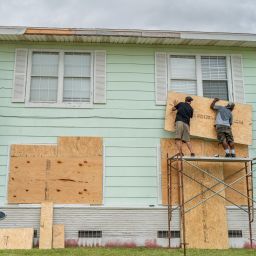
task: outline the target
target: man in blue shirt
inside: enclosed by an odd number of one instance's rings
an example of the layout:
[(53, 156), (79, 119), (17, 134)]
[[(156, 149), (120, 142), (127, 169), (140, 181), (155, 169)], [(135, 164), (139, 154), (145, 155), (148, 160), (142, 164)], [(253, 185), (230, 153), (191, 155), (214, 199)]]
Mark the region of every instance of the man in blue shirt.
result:
[(220, 100), (216, 97), (211, 104), (210, 108), (217, 112), (215, 124), (217, 135), (218, 140), (222, 145), (226, 153), (225, 157), (236, 157), (235, 152), (233, 135), (232, 133), (231, 126), (233, 123), (233, 117), (232, 112), (235, 106), (235, 104), (231, 102), (226, 106), (225, 107), (215, 104)]

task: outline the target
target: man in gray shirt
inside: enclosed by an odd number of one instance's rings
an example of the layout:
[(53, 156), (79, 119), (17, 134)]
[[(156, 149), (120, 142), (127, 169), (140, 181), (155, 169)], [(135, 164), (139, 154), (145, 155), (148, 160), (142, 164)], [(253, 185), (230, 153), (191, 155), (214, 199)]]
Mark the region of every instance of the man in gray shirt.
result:
[(219, 105), (216, 105), (216, 102), (220, 100), (216, 97), (211, 104), (210, 108), (216, 111), (217, 111), (216, 121), (215, 124), (217, 135), (218, 140), (222, 145), (226, 153), (225, 157), (236, 157), (235, 152), (233, 135), (232, 133), (231, 126), (233, 122), (233, 117), (232, 112), (235, 106), (235, 104), (230, 102), (227, 106), (224, 107)]

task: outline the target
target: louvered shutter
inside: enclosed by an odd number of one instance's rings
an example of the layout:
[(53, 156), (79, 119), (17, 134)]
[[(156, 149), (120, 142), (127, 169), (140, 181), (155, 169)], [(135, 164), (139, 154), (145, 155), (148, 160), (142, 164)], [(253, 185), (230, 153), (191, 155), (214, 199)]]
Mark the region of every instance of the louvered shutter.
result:
[(242, 60), (241, 56), (236, 55), (232, 55), (231, 57), (231, 61), (232, 75), (233, 87), (234, 101), (240, 103), (244, 103), (245, 101), (244, 89), (243, 74)]
[(94, 66), (94, 103), (106, 103), (106, 52), (104, 51), (95, 51)]
[(28, 50), (26, 49), (16, 49), (15, 63), (14, 74), (13, 91), (12, 98), (12, 102), (24, 102), (25, 100), (25, 92), (26, 80), (27, 66)]
[(166, 53), (157, 52), (156, 54), (155, 52), (155, 84), (156, 104), (158, 105), (166, 105), (167, 93), (167, 64)]

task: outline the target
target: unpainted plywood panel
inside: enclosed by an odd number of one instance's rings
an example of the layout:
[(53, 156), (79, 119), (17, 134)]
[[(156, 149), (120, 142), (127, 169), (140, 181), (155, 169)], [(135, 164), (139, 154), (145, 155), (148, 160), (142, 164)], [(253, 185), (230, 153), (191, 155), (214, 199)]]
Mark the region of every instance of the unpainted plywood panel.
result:
[(53, 145), (24, 145), (15, 144), (11, 145), (11, 154), (10, 152), (11, 157), (48, 157), (57, 156), (57, 146)]
[(97, 156), (102, 156), (103, 154), (103, 142), (102, 138), (98, 137), (59, 137), (58, 140), (58, 156), (80, 157)]
[[(224, 179), (226, 183), (230, 184), (234, 182), (238, 179), (245, 175), (245, 170), (240, 171), (242, 172), (237, 173), (239, 170), (245, 167), (245, 163), (223, 163), (224, 173)], [(247, 199), (238, 193), (233, 190), (229, 188), (226, 188), (225, 193), (226, 194), (226, 198), (239, 205), (247, 205)], [(246, 180), (247, 179), (243, 178), (237, 182), (232, 185), (232, 187), (244, 194), (246, 195), (247, 194), (246, 185)], [(242, 157), (248, 157), (249, 154), (247, 145), (242, 145), (237, 144), (235, 147), (236, 151), (236, 155)], [(226, 204), (228, 205), (232, 205), (231, 203), (227, 201)]]
[(31, 249), (33, 245), (33, 238), (34, 232), (33, 228), (10, 228), (2, 229), (1, 227), (0, 232), (0, 249)]
[[(167, 152), (170, 158), (172, 156), (178, 153), (175, 145), (175, 140), (173, 139), (161, 139), (161, 154), (162, 184), (162, 203), (163, 205), (167, 205), (168, 200), (167, 195)], [(178, 177), (178, 171), (174, 169), (172, 171), (172, 204), (177, 204), (178, 202), (178, 192), (179, 194), (178, 187), (179, 182)], [(193, 148), (194, 146), (194, 151), (197, 155), (201, 155), (202, 151), (201, 150), (202, 145), (202, 141), (198, 139), (193, 139), (192, 142)], [(190, 155), (188, 148), (184, 144), (183, 146), (183, 151), (185, 155)], [(178, 169), (178, 163), (173, 163), (174, 167)]]
[(53, 203), (51, 202), (45, 202), (41, 204), (41, 212), (40, 227), (40, 231), (39, 248), (42, 249), (50, 249), (52, 248), (52, 244), (53, 224)]
[(54, 224), (53, 227), (53, 247), (54, 249), (63, 248), (65, 247), (65, 237), (64, 228), (64, 224)]
[(90, 157), (78, 157), (74, 158), (60, 157), (56, 159), (51, 159), (51, 165), (48, 178), (49, 192), (49, 200), (58, 203), (71, 203), (102, 204), (102, 181), (103, 179), (102, 174), (103, 162), (102, 157), (98, 156), (94, 157)]
[[(184, 209), (187, 211), (204, 199), (211, 198), (204, 203), (190, 211), (185, 215), (186, 229), (186, 236), (189, 249), (190, 248), (220, 249), (225, 249), (229, 247), (228, 239), (227, 216), (226, 217), (225, 199), (218, 196), (213, 196), (213, 191), (207, 191), (207, 192), (186, 204)], [(184, 167), (184, 172), (191, 176), (203, 184), (208, 187), (214, 186), (217, 182), (208, 175), (202, 172), (195, 167), (194, 167), (185, 162)], [(197, 164), (189, 162), (199, 167), (203, 170), (206, 170), (209, 174), (214, 176), (221, 180), (224, 180), (223, 171), (223, 163), (214, 163), (198, 162)], [(186, 177), (185, 176), (184, 181), (185, 201), (186, 201), (201, 192), (206, 191), (205, 187)], [(208, 156), (212, 156), (219, 148), (217, 143), (204, 141), (198, 146), (202, 148), (202, 154)], [(218, 191), (224, 188), (223, 184), (219, 184), (211, 189), (214, 191)], [(225, 197), (225, 191), (220, 192), (222, 196)]]
[(49, 200), (56, 203), (77, 203), (98, 204), (102, 204), (102, 186), (103, 158), (102, 154), (103, 148), (102, 138), (76, 137), (61, 137), (59, 140), (58, 150), (59, 156), (57, 156), (57, 146), (17, 145), (13, 145), (12, 150), (12, 156), (10, 162), (10, 169), (8, 193), (8, 203), (39, 203)]
[[(203, 204), (185, 214), (186, 228), (186, 242), (188, 243), (188, 247), (193, 248), (228, 248), (227, 225), (227, 221), (225, 203), (224, 199), (223, 199), (218, 196), (214, 196)], [(207, 189), (184, 175), (184, 181), (185, 201), (188, 201), (185, 205), (185, 210), (188, 210), (193, 207), (201, 201), (212, 195), (211, 190), (205, 193), (196, 197), (193, 200), (189, 201), (193, 196), (195, 196)], [(217, 142), (213, 142), (196, 139), (192, 141), (193, 148), (197, 155), (212, 156), (219, 153), (221, 149)], [(209, 176), (201, 172), (201, 171), (185, 162), (184, 163), (184, 173), (190, 176), (206, 186), (210, 187), (216, 184)], [(210, 173), (220, 179), (224, 180), (223, 171), (223, 163), (213, 163), (189, 162), (193, 165), (199, 166), (200, 168), (205, 169)], [(162, 154), (167, 152), (168, 150), (169, 156), (174, 155), (177, 151), (175, 148), (175, 139), (162, 139), (161, 144)], [(166, 165), (163, 161), (167, 160), (162, 158), (162, 170), (162, 178), (166, 180)], [(166, 188), (166, 183), (163, 182), (162, 186), (163, 196), (167, 193)], [(222, 189), (224, 185), (219, 185), (212, 188), (215, 191)], [(174, 193), (173, 197), (178, 199), (178, 189), (172, 193)], [(163, 203), (167, 204), (167, 197), (163, 198)], [(188, 151), (184, 146), (184, 150), (185, 155), (188, 155)], [(225, 192), (220, 193), (225, 197)], [(177, 177), (174, 182), (178, 182)]]
[[(197, 96), (193, 96), (194, 101), (192, 102), (192, 106), (194, 110), (194, 115), (191, 120), (190, 131), (191, 135), (204, 138), (215, 139), (217, 138), (215, 128), (214, 128), (216, 113), (210, 109), (210, 105), (213, 99)], [(237, 103), (233, 111), (234, 123), (232, 126), (232, 130), (234, 137), (234, 141), (241, 144), (250, 145), (252, 144), (252, 106), (248, 104), (239, 104)], [(172, 111), (171, 108), (173, 107), (176, 100), (179, 102), (184, 102), (185, 98), (187, 95), (179, 93), (173, 92), (168, 92), (168, 102), (166, 107), (165, 124), (165, 130), (170, 131), (175, 131), (175, 123), (176, 111)], [(222, 101), (216, 103), (224, 106), (228, 102)]]
[(8, 188), (8, 203), (40, 203), (45, 200), (45, 193), (46, 171), (45, 173), (46, 167), (46, 159), (39, 157), (11, 157), (10, 164), (10, 168)]

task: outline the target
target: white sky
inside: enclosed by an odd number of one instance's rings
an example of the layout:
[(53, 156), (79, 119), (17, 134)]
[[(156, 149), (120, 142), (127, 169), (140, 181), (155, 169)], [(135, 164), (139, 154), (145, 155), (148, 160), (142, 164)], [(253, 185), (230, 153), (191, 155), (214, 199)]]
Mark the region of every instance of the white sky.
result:
[(121, 28), (144, 29), (155, 29), (205, 31), (244, 32), (245, 33), (256, 33), (256, 0), (0, 0), (0, 26), (7, 26), (56, 27), (81, 28)]

